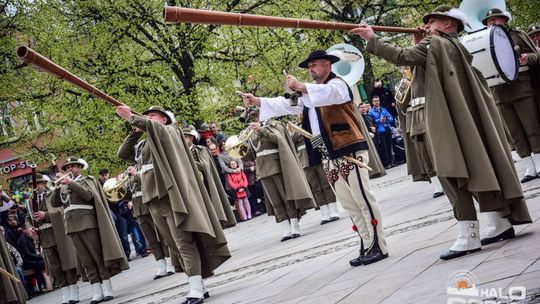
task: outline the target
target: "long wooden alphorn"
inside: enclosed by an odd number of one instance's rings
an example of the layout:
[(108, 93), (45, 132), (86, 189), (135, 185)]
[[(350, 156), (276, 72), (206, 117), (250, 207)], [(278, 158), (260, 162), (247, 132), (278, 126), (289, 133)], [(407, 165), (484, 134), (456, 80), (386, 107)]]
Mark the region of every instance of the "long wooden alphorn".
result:
[[(22, 46), (17, 49), (17, 56), (27, 63), (35, 66), (40, 70), (42, 70), (59, 78), (60, 79), (72, 84), (77, 87), (91, 94), (104, 100), (114, 106), (125, 106), (125, 104), (110, 96), (75, 75), (64, 68), (45, 57), (29, 47)], [(132, 110), (132, 113), (140, 115), (140, 114)]]
[[(343, 23), (289, 18), (237, 13), (214, 11), (179, 7), (165, 6), (164, 11), (164, 21), (171, 23), (213, 24), (220, 25), (253, 26), (291, 28), (314, 29), (343, 30), (350, 30), (358, 27), (358, 24)], [(414, 33), (422, 33), (423, 30), (399, 27), (379, 26), (372, 26), (373, 30), (379, 32)]]

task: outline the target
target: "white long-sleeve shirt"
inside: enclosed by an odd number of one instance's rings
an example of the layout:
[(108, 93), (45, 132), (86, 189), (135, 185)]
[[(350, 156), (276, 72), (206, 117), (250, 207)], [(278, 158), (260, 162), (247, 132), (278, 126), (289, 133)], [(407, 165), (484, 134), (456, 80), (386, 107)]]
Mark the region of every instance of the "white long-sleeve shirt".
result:
[(304, 107), (308, 107), (308, 113), (312, 135), (316, 136), (320, 134), (319, 122), (315, 108), (318, 107), (345, 103), (351, 100), (346, 82), (338, 78), (333, 78), (326, 84), (314, 84), (306, 83), (307, 93), (298, 98), (298, 106), (291, 106), (288, 99), (283, 97), (267, 98), (261, 98), (260, 112), (259, 121), (265, 121), (273, 117), (277, 117), (286, 115), (302, 113)]

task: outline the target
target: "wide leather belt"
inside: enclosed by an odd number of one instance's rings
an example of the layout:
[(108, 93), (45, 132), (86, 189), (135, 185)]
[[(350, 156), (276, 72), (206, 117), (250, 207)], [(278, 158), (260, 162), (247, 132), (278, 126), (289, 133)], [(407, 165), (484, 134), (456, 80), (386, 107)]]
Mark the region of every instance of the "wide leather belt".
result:
[(279, 153), (279, 150), (277, 149), (267, 149), (256, 153), (257, 158), (258, 157), (272, 154)]
[(425, 104), (425, 97), (418, 97), (413, 99), (409, 102), (409, 106), (407, 107), (407, 111), (410, 111), (415, 107), (422, 104)]
[(142, 166), (138, 171), (139, 174), (143, 174), (151, 170), (153, 170), (153, 164), (146, 164)]
[(94, 208), (93, 206), (89, 205), (71, 204), (68, 207), (64, 208), (64, 213), (66, 213), (73, 210), (82, 210), (80, 209), (89, 210), (93, 210)]
[(529, 70), (529, 66), (520, 66), (518, 69), (519, 72), (525, 72)]
[(51, 228), (54, 226), (50, 223), (45, 223), (41, 225), (38, 228), (38, 230), (44, 230), (50, 228)]
[(138, 191), (132, 194), (132, 198), (136, 198), (142, 196), (142, 192), (140, 191)]
[(297, 151), (300, 151), (306, 149), (306, 146), (305, 145), (301, 145), (297, 147)]

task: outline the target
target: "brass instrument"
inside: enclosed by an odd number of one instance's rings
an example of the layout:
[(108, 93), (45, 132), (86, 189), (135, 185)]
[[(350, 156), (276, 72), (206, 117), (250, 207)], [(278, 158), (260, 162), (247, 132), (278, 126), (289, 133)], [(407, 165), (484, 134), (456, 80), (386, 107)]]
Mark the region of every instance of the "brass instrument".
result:
[(127, 192), (127, 183), (129, 179), (129, 175), (126, 171), (118, 176), (118, 178), (115, 177), (107, 179), (103, 185), (103, 189), (106, 197), (111, 203), (116, 203), (121, 200), (126, 196)]
[(226, 141), (224, 146), (224, 150), (230, 155), (235, 158), (241, 159), (246, 155), (248, 151), (248, 147), (247, 143), (250, 138), (255, 130), (253, 129), (249, 130), (249, 132), (247, 127), (238, 135), (234, 135), (229, 137)]
[(50, 190), (52, 191), (59, 186), (61, 181), (67, 177), (71, 178), (72, 180), (74, 177), (74, 175), (70, 172), (67, 173), (59, 177), (52, 180), (47, 181), (47, 185)]
[[(310, 133), (299, 126), (291, 122), (288, 122), (288, 127), (298, 133), (311, 140), (314, 136)], [(372, 171), (372, 169), (366, 164), (350, 156), (345, 156), (343, 157), (349, 161), (349, 162), (353, 163), (359, 167), (367, 169), (368, 171)]]

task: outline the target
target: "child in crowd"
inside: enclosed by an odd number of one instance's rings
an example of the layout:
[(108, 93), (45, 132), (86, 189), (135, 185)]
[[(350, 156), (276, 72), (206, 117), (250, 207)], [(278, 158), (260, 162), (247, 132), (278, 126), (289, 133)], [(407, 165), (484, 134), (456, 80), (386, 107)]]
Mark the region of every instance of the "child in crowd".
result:
[[(237, 172), (229, 173), (227, 175), (227, 180), (230, 187), (234, 192), (236, 196), (236, 200), (235, 205), (238, 212), (241, 220), (247, 220), (252, 218), (250, 204), (249, 205), (247, 186), (248, 188), (248, 183), (246, 175), (242, 170)], [(238, 168), (238, 163), (234, 160), (230, 160), (228, 167), (234, 170)]]

